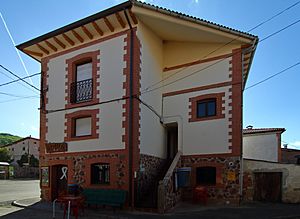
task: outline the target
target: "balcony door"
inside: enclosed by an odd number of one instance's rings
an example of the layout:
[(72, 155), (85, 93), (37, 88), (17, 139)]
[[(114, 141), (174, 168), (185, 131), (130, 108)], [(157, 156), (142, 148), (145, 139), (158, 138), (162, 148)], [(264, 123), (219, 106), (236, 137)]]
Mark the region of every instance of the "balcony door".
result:
[(92, 62), (87, 62), (85, 63), (76, 65), (76, 73), (75, 82), (72, 83), (71, 88), (72, 101), (73, 103), (77, 103), (91, 100), (93, 97), (93, 89), (92, 70)]

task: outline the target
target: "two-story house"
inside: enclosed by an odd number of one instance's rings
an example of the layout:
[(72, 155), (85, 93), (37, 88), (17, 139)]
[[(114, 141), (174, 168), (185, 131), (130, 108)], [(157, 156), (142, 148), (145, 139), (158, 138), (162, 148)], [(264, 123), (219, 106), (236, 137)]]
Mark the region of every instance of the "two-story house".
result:
[[(42, 64), (40, 127), (41, 148), (40, 152), (41, 178), (41, 195), (44, 200), (52, 200), (71, 183), (76, 183), (85, 188), (114, 189), (122, 189), (127, 191), (127, 198), (129, 206), (140, 206), (147, 193), (155, 193), (159, 180), (168, 178), (176, 167), (190, 167), (191, 173), (190, 186), (207, 185), (210, 200), (227, 200), (238, 201), (240, 196), (240, 167), (242, 140), (242, 95), (258, 39), (253, 35), (200, 19), (137, 1), (132, 0), (123, 3), (48, 33), (17, 46), (16, 47)], [(167, 207), (176, 203), (168, 198)]]

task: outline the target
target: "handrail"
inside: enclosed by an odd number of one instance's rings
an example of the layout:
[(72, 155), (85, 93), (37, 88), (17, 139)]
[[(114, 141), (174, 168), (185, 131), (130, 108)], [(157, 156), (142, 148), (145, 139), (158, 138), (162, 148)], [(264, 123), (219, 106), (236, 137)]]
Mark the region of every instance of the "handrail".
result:
[(167, 185), (168, 182), (170, 178), (171, 178), (174, 171), (180, 158), (182, 154), (182, 152), (180, 151), (178, 151), (171, 164), (168, 170), (163, 179), (163, 181), (162, 179), (164, 185)]

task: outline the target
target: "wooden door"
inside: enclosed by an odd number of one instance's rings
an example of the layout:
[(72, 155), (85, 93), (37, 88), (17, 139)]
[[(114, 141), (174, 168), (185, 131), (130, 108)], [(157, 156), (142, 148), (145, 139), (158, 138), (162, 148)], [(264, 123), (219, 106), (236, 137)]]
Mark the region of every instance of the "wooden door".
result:
[(56, 199), (60, 193), (61, 194), (68, 192), (67, 191), (67, 166), (65, 165), (54, 165), (56, 166), (52, 166), (52, 175), (51, 179), (52, 183), (52, 200)]
[(254, 200), (257, 201), (275, 202), (279, 202), (281, 201), (282, 183), (282, 173), (280, 172), (258, 172), (260, 173), (255, 173), (255, 179), (254, 196)]

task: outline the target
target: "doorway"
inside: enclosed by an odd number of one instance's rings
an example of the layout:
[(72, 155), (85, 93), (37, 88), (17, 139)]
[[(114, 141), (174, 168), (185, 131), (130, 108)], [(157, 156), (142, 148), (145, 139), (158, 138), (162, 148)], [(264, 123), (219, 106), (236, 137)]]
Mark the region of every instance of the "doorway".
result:
[(173, 160), (176, 155), (178, 151), (178, 128), (177, 123), (171, 123), (173, 124), (168, 124), (166, 128), (166, 136), (167, 142), (166, 140), (167, 150), (167, 160)]
[(56, 199), (59, 195), (67, 193), (68, 183), (68, 169), (67, 165), (55, 165), (53, 166), (52, 167), (52, 175), (51, 180), (52, 184), (51, 194), (52, 200)]
[(255, 178), (254, 197), (255, 202), (256, 201), (277, 202), (281, 202), (282, 184), (282, 173), (280, 172), (258, 172), (254, 174)]

